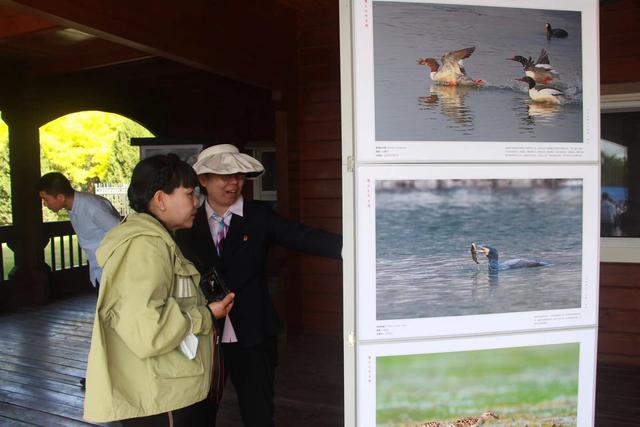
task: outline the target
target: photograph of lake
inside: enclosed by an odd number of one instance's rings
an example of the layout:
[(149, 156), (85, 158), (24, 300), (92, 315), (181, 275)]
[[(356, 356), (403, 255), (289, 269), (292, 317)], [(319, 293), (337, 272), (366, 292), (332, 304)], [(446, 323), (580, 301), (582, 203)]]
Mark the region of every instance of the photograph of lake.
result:
[(450, 179), (392, 180), (375, 180), (376, 320), (425, 318), (577, 308), (581, 308), (582, 268), (583, 179)]
[[(372, 7), (375, 122), (375, 141), (438, 141), (547, 142), (581, 143), (584, 139), (583, 127), (582, 12), (508, 7), (495, 7), (430, 3), (374, 1)], [(457, 61), (463, 59), (463, 68)]]

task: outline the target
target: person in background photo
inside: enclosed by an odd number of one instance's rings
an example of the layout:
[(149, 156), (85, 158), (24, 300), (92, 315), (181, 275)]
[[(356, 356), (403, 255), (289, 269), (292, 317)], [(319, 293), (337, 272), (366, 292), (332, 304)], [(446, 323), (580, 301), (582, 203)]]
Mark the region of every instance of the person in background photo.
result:
[[(88, 261), (90, 283), (98, 290), (101, 274), (101, 270), (96, 261), (95, 253), (106, 232), (120, 223), (121, 217), (117, 211), (107, 199), (93, 194), (74, 190), (66, 176), (59, 172), (51, 172), (42, 176), (37, 183), (37, 190), (45, 206), (53, 212), (57, 212), (62, 209), (66, 209), (69, 213), (70, 222), (77, 236), (78, 243), (85, 253)], [(80, 379), (81, 388), (85, 388), (85, 378)]]
[(603, 192), (601, 196), (601, 237), (611, 237), (615, 235), (617, 221), (618, 217), (617, 208), (612, 198), (609, 193)]
[(122, 223), (108, 232), (97, 251), (97, 259), (103, 270), (94, 323), (88, 362), (84, 418), (94, 422), (109, 422), (119, 420), (123, 426), (210, 426), (214, 419), (213, 407), (208, 401), (212, 398), (212, 378), (218, 368), (214, 358), (217, 337), (213, 319), (225, 317), (232, 308), (234, 295), (230, 292), (220, 301), (207, 304), (199, 286), (200, 276), (195, 266), (183, 256), (172, 235), (177, 229), (192, 227), (198, 201), (194, 191), (199, 182), (192, 168), (173, 154), (150, 157), (139, 162), (134, 169), (128, 195), (131, 208), (137, 212), (128, 215)]
[(342, 237), (287, 220), (274, 212), (267, 202), (243, 199), (242, 190), (246, 179), (256, 178), (265, 171), (260, 162), (229, 144), (221, 144), (207, 148), (201, 152), (194, 166), (201, 186), (206, 192), (205, 202), (198, 210), (193, 228), (176, 232), (176, 240), (185, 254), (203, 274), (213, 267), (222, 275), (231, 291), (237, 295), (234, 309), (224, 320), (222, 342), (225, 370), (237, 393), (242, 420), (245, 426), (274, 426), (274, 379), (277, 362), (277, 335), (281, 328), (267, 285), (267, 252), (272, 245), (279, 245), (309, 254), (341, 259)]

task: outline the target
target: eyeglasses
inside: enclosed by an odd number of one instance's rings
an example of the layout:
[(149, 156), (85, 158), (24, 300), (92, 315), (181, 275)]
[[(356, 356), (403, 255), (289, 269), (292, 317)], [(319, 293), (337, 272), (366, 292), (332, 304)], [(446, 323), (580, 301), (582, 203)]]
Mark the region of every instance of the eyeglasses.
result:
[(245, 174), (243, 173), (236, 173), (234, 174), (216, 175), (218, 178), (225, 182), (230, 181), (234, 179), (240, 180), (244, 180), (245, 178)]

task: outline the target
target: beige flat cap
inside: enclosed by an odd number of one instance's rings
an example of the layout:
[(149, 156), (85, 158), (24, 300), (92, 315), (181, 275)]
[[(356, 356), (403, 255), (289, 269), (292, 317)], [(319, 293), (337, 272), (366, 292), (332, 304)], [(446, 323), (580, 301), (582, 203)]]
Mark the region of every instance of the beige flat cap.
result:
[(200, 153), (197, 160), (193, 166), (194, 170), (199, 175), (209, 173), (221, 175), (227, 175), (239, 173), (244, 173), (247, 179), (256, 178), (264, 173), (264, 167), (258, 160), (246, 154), (240, 153), (236, 146), (229, 144), (219, 144), (207, 148)]

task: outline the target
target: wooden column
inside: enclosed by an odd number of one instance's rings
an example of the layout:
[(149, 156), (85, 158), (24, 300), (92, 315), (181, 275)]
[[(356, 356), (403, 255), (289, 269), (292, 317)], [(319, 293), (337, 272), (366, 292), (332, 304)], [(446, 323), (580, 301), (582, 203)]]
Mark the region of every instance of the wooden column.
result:
[(13, 222), (16, 239), (9, 245), (15, 254), (15, 267), (10, 276), (15, 282), (16, 298), (25, 302), (44, 304), (50, 300), (50, 288), (43, 257), (43, 243), (41, 203), (35, 188), (40, 175), (39, 128), (32, 112), (36, 109), (35, 102), (29, 102), (22, 96), (17, 102), (12, 102), (8, 109), (3, 110), (3, 119), (8, 124), (9, 138)]

